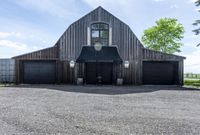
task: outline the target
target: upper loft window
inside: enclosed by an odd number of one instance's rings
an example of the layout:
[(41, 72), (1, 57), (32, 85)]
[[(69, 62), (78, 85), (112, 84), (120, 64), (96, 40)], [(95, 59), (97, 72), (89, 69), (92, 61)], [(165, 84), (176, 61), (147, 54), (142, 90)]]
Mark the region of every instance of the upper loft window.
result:
[(98, 42), (102, 44), (103, 45), (108, 45), (109, 43), (109, 25), (104, 23), (95, 23), (91, 25), (91, 44), (93, 45)]

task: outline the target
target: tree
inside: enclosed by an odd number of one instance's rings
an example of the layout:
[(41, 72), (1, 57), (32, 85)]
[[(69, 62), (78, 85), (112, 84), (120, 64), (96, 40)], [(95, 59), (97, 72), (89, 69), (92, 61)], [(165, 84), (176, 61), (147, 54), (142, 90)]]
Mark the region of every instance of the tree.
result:
[[(199, 27), (196, 29), (192, 31), (195, 32), (195, 35), (199, 35), (200, 33), (200, 27)], [(196, 21), (192, 24), (196, 26), (200, 25), (200, 20), (196, 20)], [(200, 0), (197, 0), (195, 3), (197, 7), (200, 6)], [(199, 44), (196, 46), (200, 46), (200, 42)], [(198, 10), (199, 11), (200, 13), (200, 10)]]
[(183, 25), (177, 22), (177, 19), (171, 18), (162, 18), (156, 21), (156, 25), (144, 31), (144, 35), (142, 37), (142, 41), (145, 45), (147, 48), (152, 49), (158, 51), (164, 52), (165, 53), (172, 54), (176, 52), (180, 52), (180, 48), (183, 44), (180, 42), (183, 37), (184, 32), (184, 28)]

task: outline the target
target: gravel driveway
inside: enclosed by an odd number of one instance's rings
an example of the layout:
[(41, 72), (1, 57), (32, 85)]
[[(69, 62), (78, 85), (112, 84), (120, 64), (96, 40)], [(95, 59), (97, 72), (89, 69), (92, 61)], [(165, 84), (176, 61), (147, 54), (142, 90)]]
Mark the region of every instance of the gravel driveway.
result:
[(125, 86), (121, 87), (113, 86), (85, 86), (51, 85), (34, 85), (30, 86), (6, 87), (0, 87), (0, 134), (32, 134), (36, 135), (45, 134), (54, 134), (85, 135), (103, 134), (113, 135), (117, 134), (122, 135), (147, 134), (178, 134), (182, 135), (187, 134), (200, 134), (200, 90), (195, 90), (170, 86)]

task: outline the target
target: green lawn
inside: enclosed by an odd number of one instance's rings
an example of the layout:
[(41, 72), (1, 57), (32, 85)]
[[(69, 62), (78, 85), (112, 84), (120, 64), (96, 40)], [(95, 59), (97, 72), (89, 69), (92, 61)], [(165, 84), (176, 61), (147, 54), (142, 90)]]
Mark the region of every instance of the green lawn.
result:
[(184, 74), (184, 85), (187, 86), (197, 87), (200, 88), (200, 74), (191, 73), (188, 73)]
[(184, 78), (184, 84), (185, 86), (189, 86), (198, 87), (199, 89), (200, 85), (200, 79), (188, 78)]

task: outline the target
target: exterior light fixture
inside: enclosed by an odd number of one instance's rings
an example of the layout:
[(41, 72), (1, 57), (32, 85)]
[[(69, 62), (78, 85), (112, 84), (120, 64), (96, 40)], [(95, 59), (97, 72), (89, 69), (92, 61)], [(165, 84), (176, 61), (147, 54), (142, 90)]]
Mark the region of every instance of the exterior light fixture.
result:
[(102, 44), (98, 42), (96, 42), (94, 46), (95, 50), (97, 51), (101, 51), (102, 47)]
[(129, 68), (129, 61), (124, 61), (124, 66), (125, 68)]
[(70, 68), (74, 68), (75, 67), (75, 63), (72, 59), (70, 62)]

